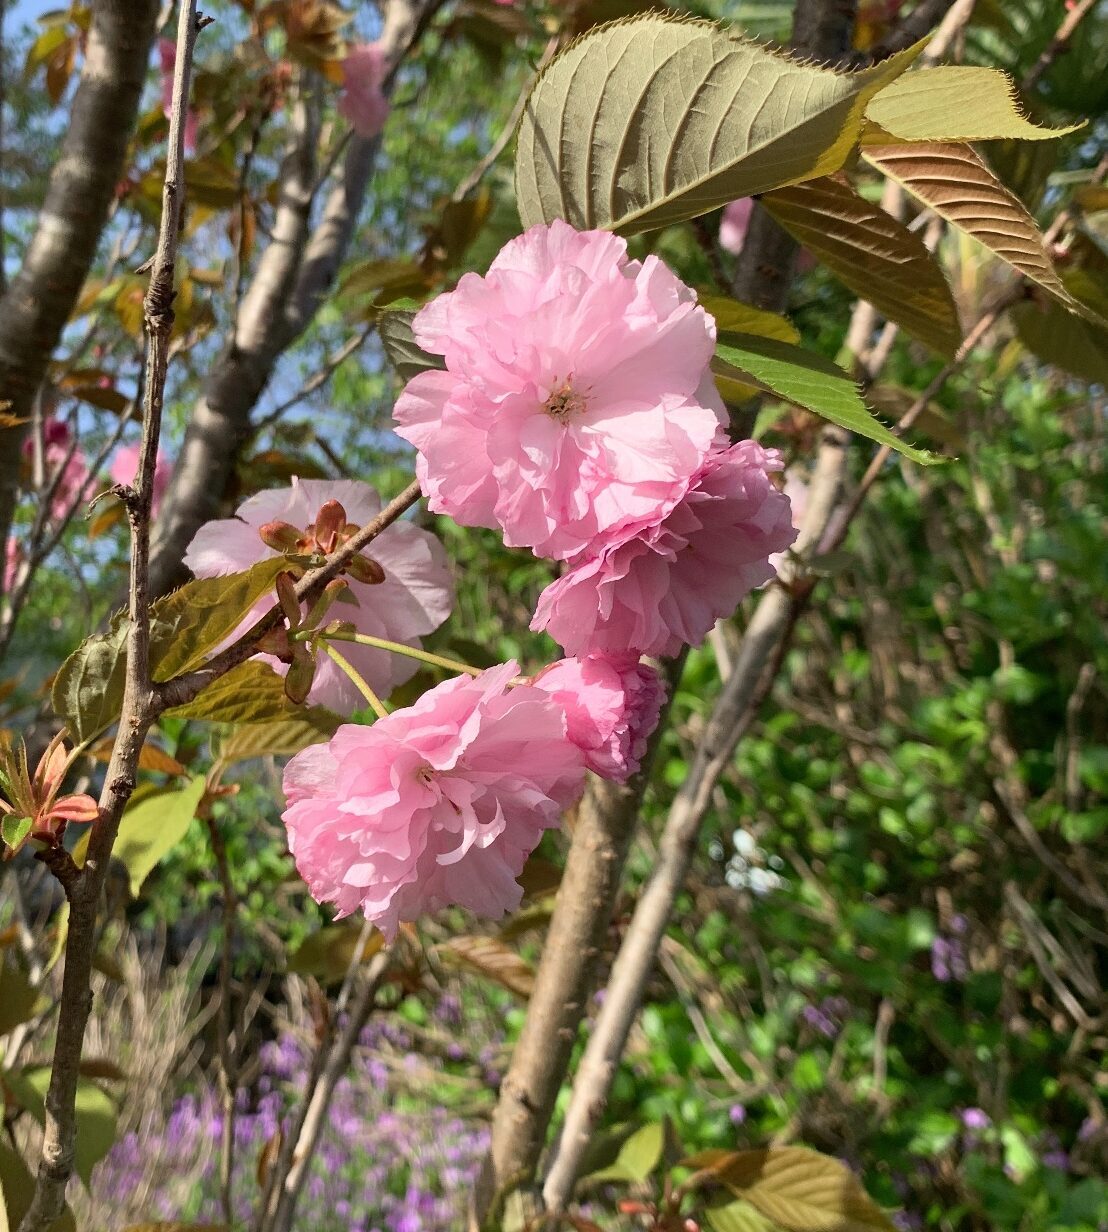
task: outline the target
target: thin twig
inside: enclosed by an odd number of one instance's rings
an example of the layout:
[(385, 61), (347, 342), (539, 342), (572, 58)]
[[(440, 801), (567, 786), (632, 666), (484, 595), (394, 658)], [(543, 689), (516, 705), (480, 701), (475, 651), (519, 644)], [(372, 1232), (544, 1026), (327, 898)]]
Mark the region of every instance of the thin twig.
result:
[(75, 1101), (84, 1034), (92, 1003), (90, 981), (99, 901), (120, 819), (134, 788), (140, 753), (153, 716), (150, 705), (148, 567), (150, 518), (154, 472), (164, 393), (168, 345), (173, 322), (174, 276), (183, 188), (184, 125), (195, 40), (205, 20), (197, 16), (196, 0), (181, 4), (161, 222), (151, 278), (144, 305), (148, 352), (140, 462), (135, 486), (120, 492), (126, 504), (132, 534), (126, 676), (120, 725), (99, 803), (100, 813), (92, 831), (84, 866), (66, 887), (71, 910), (55, 1050), (46, 1100), (43, 1144), (34, 1195), (20, 1226), (20, 1232), (44, 1232), (63, 1211), (66, 1186), (74, 1168), (76, 1141)]

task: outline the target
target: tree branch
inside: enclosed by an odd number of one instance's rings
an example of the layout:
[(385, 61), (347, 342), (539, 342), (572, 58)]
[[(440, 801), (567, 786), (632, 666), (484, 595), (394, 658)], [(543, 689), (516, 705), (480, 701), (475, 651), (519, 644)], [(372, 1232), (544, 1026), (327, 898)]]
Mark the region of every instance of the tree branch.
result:
[[(80, 81), (37, 225), (20, 269), (0, 301), (0, 388), (13, 416), (26, 419), (92, 263), (119, 182), (147, 70), (157, 8), (156, 0), (102, 0), (95, 4)], [(14, 510), (26, 424), (0, 429), (0, 545), (7, 539)]]
[(122, 813), (134, 789), (140, 752), (153, 717), (149, 663), (149, 600), (147, 578), (151, 502), (170, 336), (173, 322), (174, 274), (183, 190), (184, 124), (194, 44), (203, 21), (196, 16), (196, 0), (181, 4), (161, 222), (150, 282), (144, 301), (147, 353), (143, 430), (136, 486), (123, 492), (132, 536), (126, 674), (121, 718), (83, 868), (65, 886), (71, 908), (55, 1050), (46, 1101), (43, 1146), (34, 1195), (19, 1232), (42, 1232), (62, 1213), (66, 1186), (73, 1170), (76, 1144), (75, 1102), (84, 1034), (92, 1004), (90, 981), (99, 900)]
[[(251, 415), (281, 356), (311, 322), (345, 258), (364, 201), (381, 141), (352, 136), (347, 144), (341, 172), (313, 232), (309, 219), (318, 184), (315, 164), (316, 136), (314, 125), (304, 120), (282, 170), (279, 203), (271, 241), (266, 249), (237, 316), (231, 340), (215, 366), (192, 413), (182, 449), (158, 522), (151, 569), (151, 592), (161, 594), (181, 580), (183, 555), (200, 525), (216, 516), (241, 447), (251, 434)], [(389, 0), (380, 41), (394, 70), (384, 88), (391, 89), (396, 66), (414, 43), (426, 13), (438, 7), (436, 0)]]

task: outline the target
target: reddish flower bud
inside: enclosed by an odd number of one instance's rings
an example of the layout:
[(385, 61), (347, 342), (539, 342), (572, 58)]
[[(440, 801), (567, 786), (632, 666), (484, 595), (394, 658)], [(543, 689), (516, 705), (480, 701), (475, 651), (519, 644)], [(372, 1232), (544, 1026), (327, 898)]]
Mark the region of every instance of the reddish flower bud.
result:
[(279, 519), (265, 524), (259, 529), (259, 536), (265, 545), (276, 551), (283, 553), (292, 553), (303, 551), (306, 545), (301, 531), (290, 524)]
[(315, 539), (320, 551), (326, 554), (332, 553), (337, 546), (340, 534), (344, 531), (347, 525), (347, 514), (341, 503), (330, 499), (320, 509), (315, 520)]
[(356, 581), (367, 584), (379, 584), (385, 581), (385, 573), (381, 565), (375, 560), (358, 552), (346, 565), (345, 569)]

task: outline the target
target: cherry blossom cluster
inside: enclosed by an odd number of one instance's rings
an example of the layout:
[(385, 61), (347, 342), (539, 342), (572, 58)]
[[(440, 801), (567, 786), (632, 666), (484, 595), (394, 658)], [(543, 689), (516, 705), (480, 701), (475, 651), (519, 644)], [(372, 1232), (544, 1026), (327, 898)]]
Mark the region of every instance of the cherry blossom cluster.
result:
[[(504, 248), (485, 276), (470, 275), (418, 312), (413, 324), (417, 342), (446, 363), (411, 379), (396, 405), (397, 432), (417, 450), (417, 474), (431, 509), (468, 526), (498, 527), (508, 543), (565, 565), (540, 598), (531, 628), (550, 632), (569, 655), (526, 679), (514, 662), (444, 681), (410, 706), (380, 714), (372, 726), (352, 723), (292, 758), (284, 773), (290, 850), (313, 895), (345, 915), (360, 909), (391, 938), (401, 923), (450, 904), (493, 918), (519, 906), (519, 873), (542, 836), (581, 795), (587, 770), (621, 783), (638, 771), (665, 697), (660, 675), (642, 656), (670, 656), (698, 641), (752, 589), (775, 576), (770, 556), (784, 551), (794, 539), (789, 499), (770, 482), (780, 458), (750, 440), (731, 445), (709, 364), (715, 349), (715, 323), (659, 259), (630, 260), (623, 239), (558, 223), (533, 228)], [(396, 522), (371, 542), (368, 559), (343, 580), (342, 654), (321, 650), (306, 699), (346, 714), (409, 679), (417, 664), (402, 654), (447, 619), (453, 596), (444, 553), (432, 535), (408, 522)], [(325, 552), (380, 511), (376, 492), (358, 482), (294, 481), (291, 488), (258, 493), (231, 519), (209, 523), (198, 532), (185, 560), (199, 577), (237, 572), (273, 554)], [(312, 614), (299, 611), (289, 589), (284, 640), (311, 635)], [(305, 662), (303, 648), (266, 657), (278, 673)], [(272, 600), (267, 597), (242, 622), (244, 630)]]

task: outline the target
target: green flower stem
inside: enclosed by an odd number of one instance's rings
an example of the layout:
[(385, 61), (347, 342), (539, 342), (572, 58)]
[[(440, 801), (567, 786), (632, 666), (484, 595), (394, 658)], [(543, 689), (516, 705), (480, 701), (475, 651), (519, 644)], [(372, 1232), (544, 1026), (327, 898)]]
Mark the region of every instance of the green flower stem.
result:
[(388, 713), (382, 701), (346, 658), (339, 652), (325, 639), (319, 639), (319, 643), (327, 655), (332, 659), (357, 687), (376, 714), (378, 718), (386, 718)]
[(363, 634), (350, 632), (323, 633), (319, 640), (324, 643), (331, 639), (352, 642), (400, 654), (424, 663), (477, 677), (483, 670), (455, 660), (433, 654), (424, 650)]

